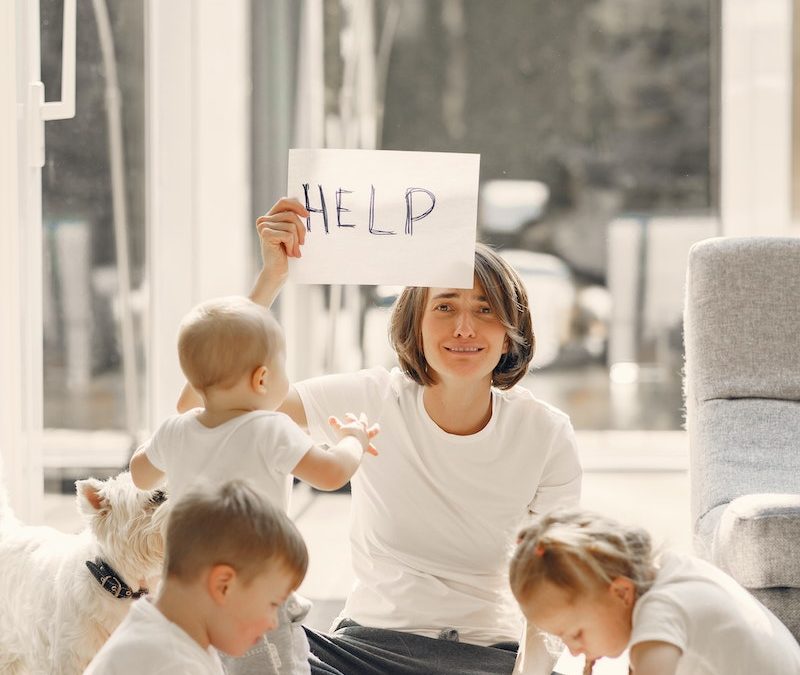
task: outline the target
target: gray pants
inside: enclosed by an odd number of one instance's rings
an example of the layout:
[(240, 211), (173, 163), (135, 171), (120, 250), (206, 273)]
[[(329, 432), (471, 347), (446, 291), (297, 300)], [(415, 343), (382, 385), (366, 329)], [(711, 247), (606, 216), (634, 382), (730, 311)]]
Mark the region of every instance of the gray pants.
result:
[(301, 623), (308, 613), (311, 607), (310, 601), (296, 594), (292, 594), (278, 610), (278, 627), (264, 635), (259, 643), (239, 658), (222, 655), (223, 664), (228, 675), (310, 675), (309, 659), (310, 655), (308, 641)]
[(328, 635), (305, 629), (312, 654), (311, 661), (311, 675), (488, 675), (512, 675), (518, 647), (517, 642), (508, 642), (486, 647), (459, 642), (457, 633), (454, 629), (443, 631), (439, 640), (405, 632), (365, 627), (344, 619), (332, 634)]

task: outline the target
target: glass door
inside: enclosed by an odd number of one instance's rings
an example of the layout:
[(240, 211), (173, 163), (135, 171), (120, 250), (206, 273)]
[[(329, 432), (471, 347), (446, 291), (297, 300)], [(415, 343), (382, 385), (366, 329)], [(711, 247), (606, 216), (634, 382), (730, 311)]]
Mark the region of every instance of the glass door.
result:
[[(147, 293), (145, 191), (145, 1), (95, 0), (77, 5), (76, 94), (75, 117), (46, 126), (47, 151), (41, 178), (42, 333), (43, 345), (43, 462), (47, 477), (72, 479), (77, 470), (89, 468), (115, 471), (124, 466), (140, 435), (144, 392)], [(40, 0), (41, 77), (47, 92), (57, 88), (60, 75), (61, 0)]]
[(39, 8), (37, 3), (17, 0), (2, 5), (0, 15), (5, 53), (0, 72), (0, 132), (3, 144), (1, 206), (4, 221), (2, 255), (2, 334), (0, 338), (0, 355), (2, 359), (2, 418), (0, 422), (0, 451), (3, 461), (3, 478), (12, 505), (20, 517), (36, 521), (40, 515), (42, 487), (41, 475), (42, 389), (42, 287), (41, 172), (45, 158), (45, 122), (72, 117), (75, 109), (75, 60), (76, 0), (64, 0), (59, 7), (58, 59), (60, 99), (51, 93), (47, 101), (40, 68)]
[(183, 381), (177, 361), (175, 336), (180, 319), (197, 301), (216, 295), (248, 292), (256, 256), (250, 206), (249, 3), (164, 3), (159, 0), (17, 0), (0, 4), (0, 36), (4, 57), (0, 63), (0, 212), (4, 225), (0, 230), (0, 435), (4, 480), (17, 515), (30, 523), (41, 519), (43, 485), (71, 493), (73, 478), (120, 471), (141, 437), (173, 410)]

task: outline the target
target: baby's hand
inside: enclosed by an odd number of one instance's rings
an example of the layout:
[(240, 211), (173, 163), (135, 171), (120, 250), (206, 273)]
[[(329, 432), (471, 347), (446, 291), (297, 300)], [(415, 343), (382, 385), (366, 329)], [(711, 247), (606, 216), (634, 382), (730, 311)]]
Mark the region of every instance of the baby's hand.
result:
[(357, 417), (352, 413), (346, 413), (344, 423), (335, 416), (329, 417), (328, 421), (331, 426), (339, 432), (340, 437), (349, 436), (355, 437), (361, 444), (365, 452), (374, 455), (378, 455), (377, 451), (370, 441), (375, 436), (380, 432), (380, 426), (376, 423), (368, 427), (368, 421), (364, 413)]

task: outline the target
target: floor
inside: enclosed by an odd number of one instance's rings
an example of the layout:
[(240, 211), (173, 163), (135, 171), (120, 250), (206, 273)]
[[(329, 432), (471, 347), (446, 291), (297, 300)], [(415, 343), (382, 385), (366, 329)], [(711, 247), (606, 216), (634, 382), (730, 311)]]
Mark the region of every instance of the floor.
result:
[[(647, 528), (653, 535), (656, 543), (687, 552), (691, 550), (688, 476), (685, 465), (685, 435), (681, 432), (625, 434), (578, 432), (585, 472), (583, 490), (583, 506)], [(308, 619), (309, 625), (325, 631), (338, 611), (353, 580), (347, 541), (347, 528), (350, 498), (348, 494), (329, 494), (313, 491), (303, 486), (297, 486), (292, 504), (292, 513), (308, 545), (310, 556), (310, 567), (300, 592), (315, 601), (315, 607)], [(69, 495), (46, 494), (44, 522), (65, 531), (76, 531), (80, 526), (80, 518), (73, 507), (74, 497)], [(600, 662), (595, 668), (595, 675), (627, 675), (627, 660), (623, 657), (614, 661)], [(565, 675), (579, 675), (582, 670), (582, 658), (575, 659), (565, 654), (556, 669)]]

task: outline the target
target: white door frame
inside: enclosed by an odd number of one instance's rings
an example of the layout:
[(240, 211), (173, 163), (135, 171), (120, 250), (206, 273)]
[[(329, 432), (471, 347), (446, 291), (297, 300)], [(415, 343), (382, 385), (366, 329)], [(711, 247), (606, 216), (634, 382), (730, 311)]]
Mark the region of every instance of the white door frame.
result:
[(2, 459), (3, 488), (7, 493), (10, 504), (19, 517), (28, 522), (39, 522), (41, 515), (43, 488), (41, 464), (42, 394), (41, 171), (34, 159), (41, 154), (39, 148), (33, 148), (30, 134), (32, 121), (39, 118), (40, 110), (32, 111), (35, 102), (30, 94), (29, 83), (40, 81), (39, 28), (38, 2), (16, 1), (0, 3), (0, 43), (6, 45), (0, 64), (0, 241), (0, 452)]
[(24, 511), (23, 496), (28, 486), (25, 477), (21, 395), (23, 378), (20, 360), (21, 340), (19, 321), (21, 314), (19, 248), (19, 227), (18, 158), (19, 148), (17, 122), (17, 60), (16, 49), (17, 9), (14, 2), (0, 3), (0, 45), (4, 45), (0, 59), (0, 215), (3, 225), (0, 229), (0, 459), (2, 463), (0, 490), (8, 492), (10, 502), (16, 511)]

